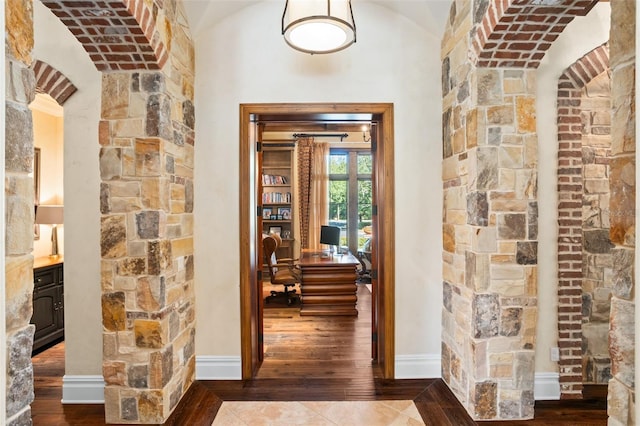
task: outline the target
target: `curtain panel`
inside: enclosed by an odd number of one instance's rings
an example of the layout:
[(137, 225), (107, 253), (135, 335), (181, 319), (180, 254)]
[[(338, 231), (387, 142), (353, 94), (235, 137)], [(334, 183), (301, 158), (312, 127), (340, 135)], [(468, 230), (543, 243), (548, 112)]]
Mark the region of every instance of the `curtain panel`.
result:
[(312, 137), (306, 138), (299, 138), (296, 143), (298, 151), (298, 188), (300, 235), (300, 245), (301, 249), (308, 248), (310, 211), (311, 201), (311, 187), (312, 167), (314, 146)]
[(328, 169), (328, 159), (330, 151), (329, 143), (323, 142), (317, 142), (314, 144), (311, 174), (311, 191), (308, 240), (308, 248), (318, 251), (321, 249), (320, 240), (320, 227), (327, 224), (329, 196), (328, 195), (329, 180)]

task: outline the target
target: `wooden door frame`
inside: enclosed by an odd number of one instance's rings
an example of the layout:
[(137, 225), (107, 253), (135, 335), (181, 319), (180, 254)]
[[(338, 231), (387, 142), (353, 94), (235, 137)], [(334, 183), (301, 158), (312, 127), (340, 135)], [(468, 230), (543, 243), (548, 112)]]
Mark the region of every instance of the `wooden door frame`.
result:
[(302, 104), (283, 103), (279, 104), (240, 104), (240, 266), (240, 303), (242, 380), (252, 379), (255, 373), (257, 342), (257, 323), (256, 294), (258, 238), (256, 222), (257, 208), (256, 192), (258, 176), (255, 167), (255, 149), (251, 124), (253, 115), (271, 115), (318, 114), (328, 113), (341, 114), (372, 114), (377, 117), (380, 128), (380, 136), (376, 148), (375, 170), (378, 228), (377, 232), (378, 262), (377, 280), (382, 296), (378, 302), (381, 321), (378, 328), (378, 359), (384, 379), (393, 379), (395, 375), (395, 253), (394, 172), (393, 103), (324, 103)]

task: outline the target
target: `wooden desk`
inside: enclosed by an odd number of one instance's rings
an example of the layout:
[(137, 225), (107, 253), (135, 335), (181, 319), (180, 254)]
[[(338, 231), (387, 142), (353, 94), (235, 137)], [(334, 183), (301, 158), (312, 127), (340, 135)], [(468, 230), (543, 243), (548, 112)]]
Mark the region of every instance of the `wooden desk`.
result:
[(351, 254), (333, 255), (333, 257), (322, 257), (319, 252), (303, 251), (298, 264), (302, 273), (301, 288), (302, 305), (300, 315), (334, 315), (357, 316), (358, 312), (356, 308), (357, 298), (356, 292), (357, 266), (360, 262)]

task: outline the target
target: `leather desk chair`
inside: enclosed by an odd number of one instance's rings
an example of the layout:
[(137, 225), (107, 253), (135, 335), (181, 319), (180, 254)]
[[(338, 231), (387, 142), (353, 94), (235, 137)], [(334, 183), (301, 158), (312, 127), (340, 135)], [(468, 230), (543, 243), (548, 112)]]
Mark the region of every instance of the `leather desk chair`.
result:
[(295, 301), (300, 302), (300, 297), (293, 288), (295, 284), (300, 282), (300, 271), (295, 265), (293, 259), (283, 259), (277, 260), (276, 253), (280, 241), (279, 236), (271, 234), (263, 237), (263, 248), (269, 271), (270, 278), (270, 282), (275, 285), (284, 285), (284, 291), (271, 291), (271, 295), (265, 298), (265, 302), (268, 303), (275, 298), (282, 297), (286, 298), (287, 304), (292, 305)]

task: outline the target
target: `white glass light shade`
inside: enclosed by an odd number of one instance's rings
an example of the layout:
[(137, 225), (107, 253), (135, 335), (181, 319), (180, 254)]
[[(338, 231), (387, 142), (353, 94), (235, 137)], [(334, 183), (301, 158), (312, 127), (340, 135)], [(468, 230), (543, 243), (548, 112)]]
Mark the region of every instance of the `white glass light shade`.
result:
[(282, 21), (282, 32), (287, 43), (295, 49), (307, 53), (332, 53), (343, 49), (356, 42), (356, 30), (350, 0), (287, 0)]

